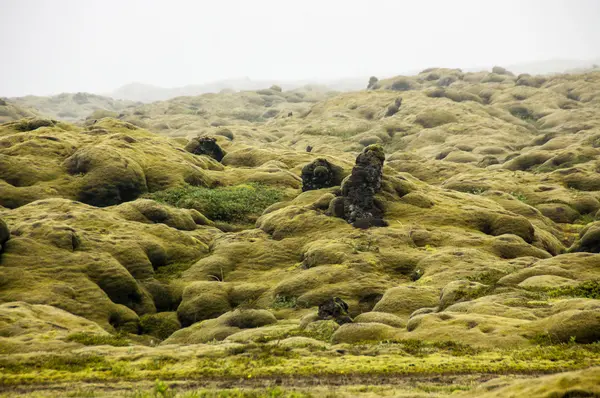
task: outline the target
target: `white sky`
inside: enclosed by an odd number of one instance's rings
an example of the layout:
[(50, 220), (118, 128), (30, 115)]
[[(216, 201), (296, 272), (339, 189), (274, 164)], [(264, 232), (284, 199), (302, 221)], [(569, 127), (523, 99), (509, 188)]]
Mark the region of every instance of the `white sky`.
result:
[(469, 67), (494, 64), (505, 65), (545, 59), (591, 59), (600, 56), (600, 0), (388, 0), (317, 0), (288, 1), (282, 0), (214, 0), (210, 1), (94, 0), (0, 0), (0, 96), (10, 96), (81, 91), (106, 92), (133, 81), (171, 87), (245, 76), (255, 79), (281, 79), (332, 78), (375, 75), (388, 76), (432, 66)]

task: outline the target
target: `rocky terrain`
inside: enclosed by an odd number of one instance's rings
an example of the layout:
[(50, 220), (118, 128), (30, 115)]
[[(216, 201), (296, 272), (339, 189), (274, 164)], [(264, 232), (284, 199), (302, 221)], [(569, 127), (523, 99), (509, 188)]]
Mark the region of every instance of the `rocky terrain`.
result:
[(199, 95), (146, 104), (114, 102), (113, 114), (77, 108), (76, 117), (61, 117), (62, 109), (4, 100), (0, 107), (0, 195), (0, 395), (62, 396), (67, 389), (77, 396), (365, 396), (576, 397), (600, 394), (600, 71), (546, 76), (517, 75), (497, 66), (492, 71), (465, 73), (457, 69), (427, 69), (417, 75), (368, 80), (363, 91), (336, 93), (309, 87), (288, 91), (276, 86), (255, 91)]

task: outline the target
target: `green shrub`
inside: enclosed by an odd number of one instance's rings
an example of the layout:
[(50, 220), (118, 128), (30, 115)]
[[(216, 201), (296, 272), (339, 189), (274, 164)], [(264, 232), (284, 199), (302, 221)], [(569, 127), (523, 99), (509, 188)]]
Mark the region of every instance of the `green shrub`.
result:
[(269, 206), (281, 200), (283, 195), (280, 191), (260, 184), (251, 183), (229, 187), (221, 187), (212, 189), (187, 185), (187, 186), (174, 188), (145, 195), (148, 198), (177, 207), (196, 209), (212, 220), (222, 221), (247, 222), (258, 216)]

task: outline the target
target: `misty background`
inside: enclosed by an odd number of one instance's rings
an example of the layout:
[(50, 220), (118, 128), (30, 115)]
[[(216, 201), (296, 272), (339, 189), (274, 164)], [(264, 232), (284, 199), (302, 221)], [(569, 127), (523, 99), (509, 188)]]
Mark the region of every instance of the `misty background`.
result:
[(150, 90), (159, 97), (187, 94), (191, 90), (218, 91), (223, 88), (254, 89), (276, 82), (287, 88), (308, 83), (328, 84), (334, 89), (364, 88), (368, 76), (386, 77), (417, 72), (428, 67), (457, 67), (469, 71), (501, 65), (515, 72), (547, 73), (587, 67), (600, 62), (600, 0), (507, 1), (449, 0), (429, 1), (274, 1), (188, 1), (178, 0), (162, 1), (0, 0), (0, 96), (46, 95), (81, 91), (123, 97)]

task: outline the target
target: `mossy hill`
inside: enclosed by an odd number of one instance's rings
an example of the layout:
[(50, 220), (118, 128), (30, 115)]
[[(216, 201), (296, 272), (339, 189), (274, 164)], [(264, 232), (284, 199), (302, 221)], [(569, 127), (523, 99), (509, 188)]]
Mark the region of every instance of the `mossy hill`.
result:
[[(0, 103), (0, 148), (0, 395), (60, 396), (64, 388), (79, 396), (392, 396), (547, 397), (598, 396), (600, 358), (600, 72), (546, 76), (515, 75), (499, 67), (490, 72), (468, 73), (453, 69), (428, 69), (417, 75), (367, 81), (363, 91), (339, 93), (307, 89), (287, 91), (275, 86), (263, 90), (184, 97), (144, 105), (113, 103), (115, 109), (85, 110), (68, 120), (47, 112), (46, 99), (21, 103), (8, 99)], [(358, 201), (366, 188), (370, 205), (361, 214), (376, 214), (378, 223), (349, 223), (338, 212), (354, 208), (345, 200), (350, 190)], [(351, 324), (319, 319), (316, 307), (335, 296), (347, 303)], [(189, 148), (201, 142), (220, 146), (218, 159)], [(361, 152), (379, 161), (354, 166)], [(311, 189), (302, 189), (303, 177), (311, 179)]]

